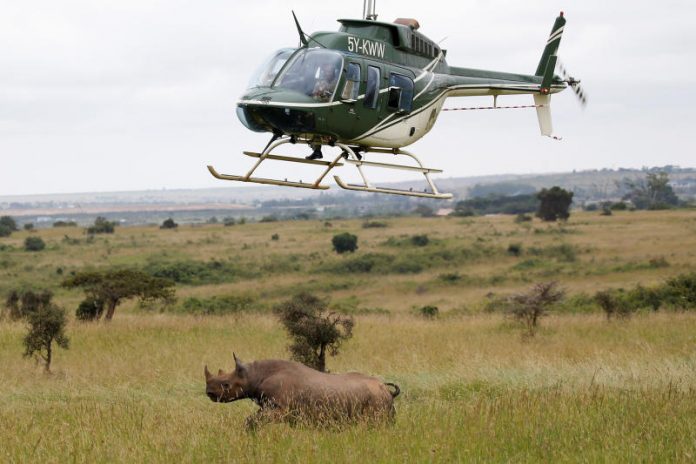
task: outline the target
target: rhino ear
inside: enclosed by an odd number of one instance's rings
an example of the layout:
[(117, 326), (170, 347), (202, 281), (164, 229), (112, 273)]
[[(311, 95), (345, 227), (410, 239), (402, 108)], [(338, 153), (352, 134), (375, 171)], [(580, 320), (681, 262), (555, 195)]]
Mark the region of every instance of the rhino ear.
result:
[(233, 355), (235, 363), (235, 371), (238, 375), (243, 376), (247, 375), (246, 374), (246, 367), (242, 361), (238, 358), (237, 357), (235, 353), (233, 353)]
[(212, 375), (211, 374), (208, 369), (207, 365), (206, 365), (204, 370), (206, 381), (209, 380)]

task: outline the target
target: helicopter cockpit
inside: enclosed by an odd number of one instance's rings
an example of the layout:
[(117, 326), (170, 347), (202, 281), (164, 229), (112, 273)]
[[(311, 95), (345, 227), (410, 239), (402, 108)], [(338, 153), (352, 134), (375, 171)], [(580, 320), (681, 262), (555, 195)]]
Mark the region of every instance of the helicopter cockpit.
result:
[(248, 88), (265, 87), (270, 87), (277, 76), (287, 61), (297, 49), (291, 48), (284, 48), (275, 52), (255, 71), (250, 80)]
[(342, 55), (334, 51), (314, 48), (299, 51), (276, 79), (272, 88), (291, 90), (308, 96), (319, 102), (328, 102), (332, 99), (337, 87), (340, 78), (343, 61)]

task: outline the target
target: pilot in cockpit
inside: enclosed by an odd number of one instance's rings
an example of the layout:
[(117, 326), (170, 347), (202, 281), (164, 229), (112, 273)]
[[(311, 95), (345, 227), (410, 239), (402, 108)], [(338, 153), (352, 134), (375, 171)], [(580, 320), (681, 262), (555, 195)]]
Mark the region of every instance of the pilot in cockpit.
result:
[(335, 66), (331, 63), (322, 63), (319, 69), (319, 75), (317, 79), (312, 93), (312, 97), (321, 102), (328, 102), (332, 96), (337, 83), (337, 75)]

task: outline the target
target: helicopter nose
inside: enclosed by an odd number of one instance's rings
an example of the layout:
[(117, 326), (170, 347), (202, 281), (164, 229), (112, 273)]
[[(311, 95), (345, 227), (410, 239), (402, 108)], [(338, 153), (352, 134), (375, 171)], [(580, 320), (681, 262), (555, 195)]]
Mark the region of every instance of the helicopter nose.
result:
[(315, 113), (310, 110), (299, 108), (283, 107), (282, 105), (274, 106), (259, 104), (246, 104), (238, 106), (237, 113), (240, 120), (248, 129), (256, 131), (279, 131), (286, 134), (295, 134), (313, 132), (316, 128), (316, 122)]

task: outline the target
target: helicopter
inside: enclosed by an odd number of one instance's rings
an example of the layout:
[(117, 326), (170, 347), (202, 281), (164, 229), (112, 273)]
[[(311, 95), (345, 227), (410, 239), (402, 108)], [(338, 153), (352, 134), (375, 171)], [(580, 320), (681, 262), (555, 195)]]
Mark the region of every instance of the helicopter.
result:
[[(363, 184), (349, 184), (335, 174), (334, 179), (338, 186), (347, 190), (439, 199), (452, 199), (452, 194), (440, 192), (430, 176), (444, 171), (424, 166), (415, 154), (403, 149), (428, 134), (443, 111), (444, 102), (450, 97), (493, 96), (493, 106), (473, 109), (520, 108), (497, 106), (498, 96), (528, 94), (533, 96), (534, 104), (520, 107), (536, 108), (541, 134), (554, 139), (550, 107), (551, 96), (571, 87), (584, 105), (586, 98), (579, 81), (571, 77), (562, 69), (563, 78), (555, 74), (558, 61), (557, 54), (566, 22), (563, 11), (556, 19), (534, 74), (526, 75), (449, 66), (446, 60), (447, 51), (419, 31), (420, 25), (416, 19), (400, 18), (391, 23), (377, 21), (375, 0), (364, 0), (363, 19), (339, 19), (339, 32), (319, 32), (309, 35), (304, 32), (294, 12), (293, 16), (300, 40), (298, 48), (283, 48), (273, 53), (252, 76), (249, 87), (237, 103), (237, 116), (245, 127), (252, 131), (273, 134), (261, 152), (243, 151), (257, 161), (244, 176), (220, 174), (211, 165), (207, 168), (214, 177), (225, 180), (321, 190), (330, 188), (322, 183), (332, 170), (348, 164), (357, 167)], [(377, 187), (368, 180), (364, 168), (375, 168), (405, 170), (423, 174), (428, 187), (424, 191)], [(253, 177), (260, 165), (269, 161), (307, 164), (321, 167), (322, 171), (312, 183)], [(312, 150), (306, 158), (276, 154), (280, 145), (306, 143)], [(323, 160), (323, 149), (336, 146), (341, 153), (329, 160)], [(411, 159), (411, 164), (384, 162), (384, 156)]]

